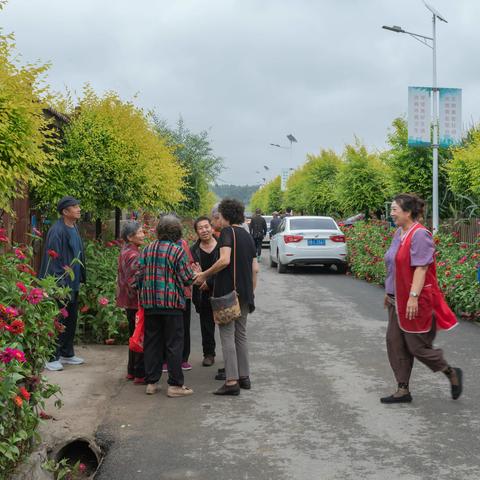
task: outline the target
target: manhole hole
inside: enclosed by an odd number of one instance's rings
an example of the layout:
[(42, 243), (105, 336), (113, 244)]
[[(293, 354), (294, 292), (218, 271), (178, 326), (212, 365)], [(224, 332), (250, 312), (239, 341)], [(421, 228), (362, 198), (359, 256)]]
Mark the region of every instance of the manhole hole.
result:
[(57, 463), (65, 459), (67, 460), (69, 466), (72, 467), (78, 462), (84, 465), (84, 470), (80, 476), (74, 478), (83, 478), (81, 479), (93, 478), (93, 476), (97, 470), (102, 456), (100, 448), (92, 441), (85, 438), (78, 438), (68, 442), (59, 449), (55, 457)]

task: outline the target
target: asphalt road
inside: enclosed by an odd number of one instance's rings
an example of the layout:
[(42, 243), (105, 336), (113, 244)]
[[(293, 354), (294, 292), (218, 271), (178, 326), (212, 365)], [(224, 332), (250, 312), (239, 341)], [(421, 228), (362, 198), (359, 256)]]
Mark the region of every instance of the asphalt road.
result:
[(387, 406), (380, 404), (379, 397), (392, 391), (394, 384), (385, 349), (386, 315), (382, 307), (383, 290), (352, 278), (313, 268), (303, 268), (282, 276), (263, 263), (257, 295), (257, 310), (249, 319), (249, 332), (253, 389), (235, 397), (217, 397), (210, 393), (220, 385), (213, 378), (216, 368), (202, 368), (198, 318), (194, 315), (192, 325), (193, 370), (186, 374), (186, 383), (196, 391), (190, 398), (167, 399), (164, 378), (161, 393), (147, 398), (143, 388), (127, 384), (114, 400), (98, 435), (113, 442), (97, 478), (102, 480), (145, 479), (239, 480), (244, 479), (331, 479), (478, 480), (480, 476), (480, 386), (478, 381), (480, 334), (479, 326), (463, 323), (456, 330), (438, 335), (437, 344), (443, 347), (448, 361), (464, 368), (466, 384), (464, 396), (458, 401), (450, 400), (448, 381), (442, 374), (433, 374), (422, 365), (416, 363), (411, 384), (413, 404)]

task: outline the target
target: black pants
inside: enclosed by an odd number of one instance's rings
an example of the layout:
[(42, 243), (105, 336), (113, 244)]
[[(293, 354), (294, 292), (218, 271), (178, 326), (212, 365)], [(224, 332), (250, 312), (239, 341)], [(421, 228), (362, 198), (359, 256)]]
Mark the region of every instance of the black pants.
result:
[(213, 317), (213, 312), (209, 301), (202, 303), (199, 313), (201, 330), (203, 353), (204, 357), (209, 356), (215, 357), (215, 350), (216, 346), (215, 339), (215, 325)]
[[(138, 378), (145, 378), (144, 354), (140, 352), (135, 352), (129, 349), (128, 359), (128, 363), (127, 370), (128, 374)], [(137, 310), (135, 309), (127, 309), (125, 310), (128, 322), (129, 334), (130, 338), (133, 334), (135, 329), (135, 317)]]
[(190, 330), (191, 316), (191, 299), (186, 299), (186, 307), (183, 313), (183, 320), (184, 336), (183, 351), (182, 358), (183, 362), (188, 362), (191, 350)]
[(184, 378), (181, 366), (182, 362), (183, 344), (184, 337), (183, 320), (181, 313), (162, 314), (148, 313), (146, 310), (145, 315), (144, 348), (145, 378), (146, 383), (150, 384), (158, 382), (161, 377), (162, 371), (162, 365), (165, 360), (167, 364), (169, 377), (168, 380), (168, 385), (181, 386), (184, 384)]
[(257, 257), (260, 257), (262, 253), (262, 249), (263, 237), (258, 237), (260, 238), (254, 238), (255, 245), (256, 249), (256, 253)]
[(65, 327), (64, 331), (58, 335), (57, 342), (57, 346), (55, 354), (51, 361), (55, 360), (59, 360), (60, 356), (65, 357), (74, 357), (74, 341), (76, 330), (78, 314), (78, 291), (72, 291), (70, 294), (70, 299), (66, 306), (68, 315), (67, 319), (60, 315), (59, 320)]

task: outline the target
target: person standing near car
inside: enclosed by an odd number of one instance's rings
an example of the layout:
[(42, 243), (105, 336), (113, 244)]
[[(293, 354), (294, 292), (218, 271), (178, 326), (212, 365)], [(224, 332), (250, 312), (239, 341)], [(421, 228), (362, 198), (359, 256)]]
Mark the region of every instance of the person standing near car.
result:
[[(56, 277), (59, 286), (71, 288), (66, 308), (67, 316), (60, 316), (59, 320), (65, 327), (58, 337), (55, 355), (46, 363), (45, 368), (51, 371), (58, 371), (63, 370), (63, 364), (72, 365), (84, 364), (84, 360), (74, 354), (74, 339), (76, 331), (78, 312), (78, 299), (80, 284), (85, 282), (86, 276), (84, 247), (76, 224), (81, 216), (80, 202), (71, 196), (65, 196), (58, 203), (57, 210), (61, 217), (49, 230), (46, 237), (39, 278), (44, 278), (50, 275)], [(69, 266), (73, 272), (72, 278), (66, 272), (64, 266)]]
[(254, 216), (253, 216), (249, 225), (249, 230), (254, 240), (256, 251), (257, 259), (259, 260), (261, 259), (262, 247), (263, 238), (267, 235), (267, 225), (266, 221), (261, 214), (261, 209), (257, 208)]
[[(215, 336), (215, 326), (210, 299), (213, 292), (214, 280), (212, 276), (200, 286), (194, 285), (192, 299), (196, 310), (200, 317), (200, 321), (203, 353), (204, 358), (202, 365), (206, 367), (212, 366), (215, 362), (216, 349)], [(191, 247), (191, 251), (194, 261), (201, 266), (202, 272), (207, 270), (219, 259), (219, 252), (216, 239), (213, 235), (213, 228), (210, 220), (207, 216), (203, 216), (196, 219), (194, 226), (195, 231), (198, 235), (198, 239)]]
[(409, 381), (415, 359), (423, 363), (434, 372), (443, 372), (450, 382), (452, 399), (457, 400), (462, 392), (462, 370), (450, 366), (445, 359), (442, 350), (432, 347), (437, 329), (449, 330), (458, 323), (455, 315), (447, 305), (439, 288), (436, 276), (435, 253), (435, 245), (431, 233), (418, 221), (423, 215), (425, 203), (419, 197), (409, 194), (400, 194), (394, 198), (391, 207), (391, 215), (398, 229), (385, 256), (387, 274), (385, 284), (386, 293), (384, 303), (388, 311), (388, 323), (386, 339), (388, 358), (398, 385), (397, 391), (391, 395), (381, 398), (381, 402), (387, 404), (412, 402), (412, 397), (409, 388)]
[(270, 223), (270, 238), (274, 236), (277, 232), (277, 230), (282, 220), (279, 216), (279, 213), (275, 210), (272, 214), (273, 217)]

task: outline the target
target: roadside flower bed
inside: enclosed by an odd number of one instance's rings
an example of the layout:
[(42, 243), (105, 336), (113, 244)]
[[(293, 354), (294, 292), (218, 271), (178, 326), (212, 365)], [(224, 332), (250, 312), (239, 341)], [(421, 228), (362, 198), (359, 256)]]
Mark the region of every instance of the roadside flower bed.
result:
[[(60, 391), (57, 386), (48, 383), (42, 372), (45, 362), (49, 359), (55, 348), (55, 337), (62, 326), (57, 320), (62, 313), (56, 299), (64, 299), (68, 290), (57, 287), (54, 277), (38, 280), (28, 262), (33, 254), (30, 247), (19, 246), (6, 253), (0, 253), (0, 440), (0, 478), (5, 478), (30, 450), (36, 438), (36, 432), (40, 419), (46, 416), (43, 410), (45, 400)], [(10, 247), (4, 230), (0, 228), (0, 246)]]
[[(473, 244), (462, 243), (458, 239), (458, 233), (441, 233), (435, 236), (435, 242), (437, 246), (437, 275), (439, 284), (450, 306), (456, 313), (464, 318), (473, 319), (480, 319), (480, 285), (477, 279), (477, 270), (480, 260), (480, 238)], [(383, 257), (391, 242), (395, 229), (383, 222), (375, 221), (359, 222), (352, 226), (344, 229), (347, 239), (349, 262), (352, 274), (358, 278), (382, 285), (384, 284), (386, 272)]]

